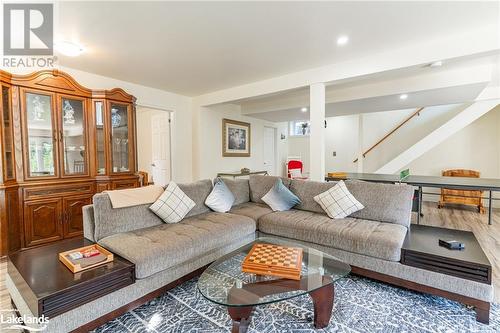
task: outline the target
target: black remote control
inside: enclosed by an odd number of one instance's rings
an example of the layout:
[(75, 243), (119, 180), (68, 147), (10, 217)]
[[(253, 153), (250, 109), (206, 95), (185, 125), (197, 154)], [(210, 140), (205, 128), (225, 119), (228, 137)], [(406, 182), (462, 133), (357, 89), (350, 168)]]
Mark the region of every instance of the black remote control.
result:
[(439, 245), (447, 248), (453, 250), (461, 250), (465, 248), (465, 246), (464, 244), (459, 242), (460, 241), (452, 240), (445, 240), (439, 239)]

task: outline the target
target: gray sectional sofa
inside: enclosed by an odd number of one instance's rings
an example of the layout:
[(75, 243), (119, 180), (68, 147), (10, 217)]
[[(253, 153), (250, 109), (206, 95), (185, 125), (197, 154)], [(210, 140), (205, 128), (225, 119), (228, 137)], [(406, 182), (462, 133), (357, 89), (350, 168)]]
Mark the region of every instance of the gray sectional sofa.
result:
[(379, 184), (356, 181), (346, 181), (347, 189), (366, 207), (346, 219), (330, 220), (312, 197), (334, 186), (335, 182), (325, 183), (308, 181), (283, 179), (284, 184), (301, 199), (301, 204), (288, 211), (274, 213), (261, 199), (276, 181), (276, 177), (266, 176), (252, 176), (247, 180), (223, 180), (237, 199), (229, 213), (213, 213), (204, 203), (212, 188), (212, 181), (204, 180), (178, 186), (197, 204), (185, 219), (176, 224), (165, 224), (144, 205), (113, 210), (107, 193), (94, 195), (93, 205), (84, 207), (84, 236), (136, 264), (136, 283), (55, 318), (51, 322), (53, 331), (66, 331), (77, 328), (78, 324), (91, 322), (110, 312), (119, 313), (128, 309), (123, 306), (147, 295), (154, 297), (165, 286), (253, 240), (257, 234), (287, 238), (333, 255), (353, 266), (353, 272), (398, 285), (419, 290), (423, 287), (433, 291), (443, 291), (447, 296), (474, 305), (492, 302), (493, 294), (492, 286), (400, 264), (401, 246), (410, 227), (413, 188), (406, 185)]

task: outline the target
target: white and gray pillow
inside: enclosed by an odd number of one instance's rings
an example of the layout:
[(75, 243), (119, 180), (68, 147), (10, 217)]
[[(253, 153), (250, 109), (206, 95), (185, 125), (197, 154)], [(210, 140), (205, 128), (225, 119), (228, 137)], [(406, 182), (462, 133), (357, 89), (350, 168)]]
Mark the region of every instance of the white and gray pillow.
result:
[(224, 213), (229, 211), (235, 201), (235, 198), (233, 194), (226, 185), (222, 179), (218, 178), (214, 181), (214, 186), (211, 192), (208, 196), (205, 201), (205, 205), (206, 205), (215, 212), (219, 212)]
[(179, 187), (175, 182), (170, 182), (163, 193), (149, 208), (152, 211), (166, 223), (176, 223), (182, 220), (196, 204), (193, 200), (188, 197)]
[(348, 190), (344, 182), (340, 180), (337, 184), (328, 190), (314, 197), (314, 199), (322, 208), (331, 219), (342, 219), (364, 208), (364, 207)]

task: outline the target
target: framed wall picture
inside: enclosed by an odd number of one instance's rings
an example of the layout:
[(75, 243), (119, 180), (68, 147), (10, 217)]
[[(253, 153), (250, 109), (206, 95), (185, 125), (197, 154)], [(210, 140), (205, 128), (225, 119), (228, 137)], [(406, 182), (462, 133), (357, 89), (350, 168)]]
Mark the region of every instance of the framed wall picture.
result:
[(250, 157), (251, 127), (250, 123), (243, 122), (227, 119), (222, 119), (222, 153), (224, 157)]

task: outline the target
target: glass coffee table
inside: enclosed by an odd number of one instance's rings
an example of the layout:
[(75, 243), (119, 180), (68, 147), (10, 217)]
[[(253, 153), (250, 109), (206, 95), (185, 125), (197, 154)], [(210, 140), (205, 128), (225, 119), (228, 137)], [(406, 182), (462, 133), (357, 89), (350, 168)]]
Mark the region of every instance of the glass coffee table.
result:
[[(254, 307), (281, 301), (306, 294), (309, 294), (312, 299), (314, 308), (314, 327), (323, 328), (329, 324), (333, 307), (334, 295), (334, 282), (350, 273), (350, 266), (333, 257), (318, 250), (310, 248), (294, 242), (277, 238), (261, 237), (212, 263), (202, 274), (198, 281), (198, 289), (203, 296), (210, 301), (227, 307), (229, 314), (232, 319), (232, 332), (245, 332), (250, 322), (250, 317)], [(299, 247), (303, 249), (301, 276), (300, 280), (294, 280), (266, 275), (258, 275), (242, 272), (242, 262), (255, 243), (264, 243), (295, 247)]]

